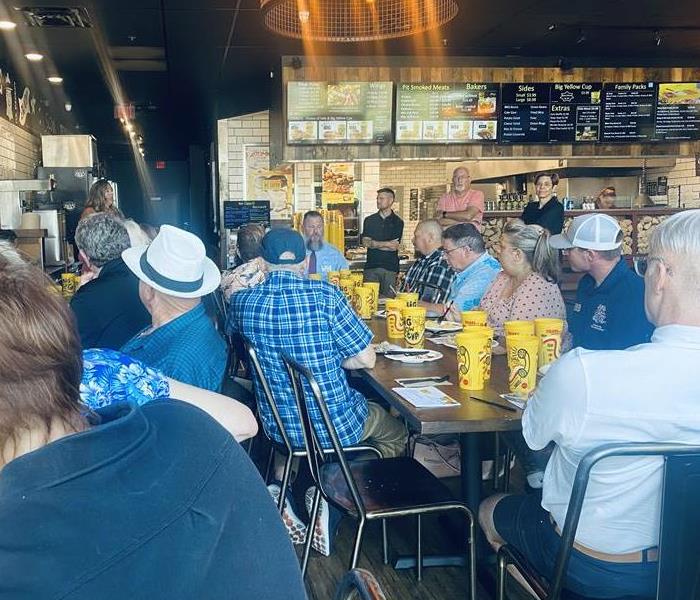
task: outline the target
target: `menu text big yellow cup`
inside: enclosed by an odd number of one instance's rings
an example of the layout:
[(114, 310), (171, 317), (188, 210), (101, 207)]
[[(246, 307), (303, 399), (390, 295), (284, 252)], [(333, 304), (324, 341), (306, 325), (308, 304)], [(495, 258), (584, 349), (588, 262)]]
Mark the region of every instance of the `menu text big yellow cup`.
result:
[(396, 298), (404, 301), (407, 307), (416, 307), (418, 302), (418, 293), (401, 292), (397, 294)]
[(506, 345), (508, 357), (509, 377), (509, 387), (511, 392), (523, 394), (527, 394), (534, 390), (536, 385), (536, 378), (538, 366), (537, 360), (539, 344), (539, 338), (534, 335), (529, 335), (517, 334), (506, 337)]
[(403, 317), (404, 335), (405, 342), (408, 347), (422, 348), (424, 341), (425, 331), (426, 309), (419, 307), (406, 307), (401, 312)]
[(539, 340), (538, 366), (542, 366), (550, 363), (560, 357), (563, 329), (563, 320), (552, 318), (541, 318), (534, 321), (536, 334)]
[(462, 327), (475, 326), (487, 326), (487, 312), (480, 310), (470, 310), (468, 311), (462, 311), (461, 315)]
[(479, 390), (484, 388), (483, 368), (479, 358), (483, 352), (484, 340), (485, 336), (470, 334), (472, 333), (459, 333), (455, 336), (455, 340), (458, 365), (458, 375), (459, 385), (461, 389), (470, 390)]
[(504, 332), (506, 337), (510, 334), (520, 334), (535, 335), (535, 329), (534, 322), (530, 321), (519, 321), (506, 321), (504, 324)]
[(402, 310), (406, 307), (403, 301), (396, 299), (388, 299), (386, 305), (387, 338), (391, 339), (403, 339), (404, 335), (404, 326), (402, 314)]
[(355, 310), (362, 319), (371, 319), (374, 312), (373, 307), (373, 294), (371, 289), (363, 285), (361, 285), (356, 287), (354, 291), (353, 302)]
[(480, 359), (484, 375), (484, 381), (489, 381), (491, 376), (492, 343), (494, 331), (491, 327), (472, 326), (468, 326), (463, 329), (463, 333), (481, 336), (483, 344), (482, 352)]

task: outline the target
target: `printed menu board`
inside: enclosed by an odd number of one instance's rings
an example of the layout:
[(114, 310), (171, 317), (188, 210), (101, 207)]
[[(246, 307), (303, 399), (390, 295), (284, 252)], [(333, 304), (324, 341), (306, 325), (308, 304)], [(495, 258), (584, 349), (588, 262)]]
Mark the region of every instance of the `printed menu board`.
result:
[(402, 83), (397, 86), (396, 113), (396, 143), (424, 144), (447, 143), (460, 144), (496, 141), (498, 133), (498, 123), (499, 85), (492, 83)]
[(654, 137), (654, 110), (657, 98), (657, 84), (652, 82), (641, 83), (606, 83), (603, 87), (603, 112), (601, 142), (639, 142), (652, 141)]
[(391, 141), (393, 82), (288, 82), (287, 95), (287, 143), (292, 144), (382, 144)]
[(549, 123), (549, 141), (559, 143), (583, 142), (590, 141), (595, 142), (599, 140), (601, 115), (601, 99), (602, 83), (570, 83), (552, 83), (550, 88)]
[(549, 111), (549, 99), (550, 85), (539, 83), (516, 83), (502, 85), (502, 100), (500, 141), (506, 143), (548, 143)]
[(700, 83), (658, 83), (658, 89), (654, 137), (659, 141), (674, 140), (689, 140), (700, 139)]
[(224, 227), (228, 229), (236, 229), (248, 223), (262, 223), (269, 224), (270, 220), (270, 201), (224, 201), (223, 208)]

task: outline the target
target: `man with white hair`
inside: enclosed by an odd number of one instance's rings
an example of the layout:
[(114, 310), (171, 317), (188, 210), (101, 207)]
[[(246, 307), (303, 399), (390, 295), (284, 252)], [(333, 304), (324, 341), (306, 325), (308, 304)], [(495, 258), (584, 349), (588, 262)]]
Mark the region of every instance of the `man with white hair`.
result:
[(436, 213), (436, 217), (443, 228), (462, 223), (472, 223), (477, 227), (481, 227), (485, 205), (484, 193), (478, 190), (471, 189), (471, 175), (468, 168), (461, 166), (453, 170), (451, 190), (443, 195), (438, 201)]
[[(551, 575), (578, 463), (586, 453), (604, 444), (619, 442), (700, 444), (700, 380), (696, 374), (700, 360), (700, 210), (689, 210), (672, 216), (656, 227), (651, 235), (648, 255), (638, 260), (637, 269), (645, 284), (644, 302), (647, 315), (656, 328), (650, 343), (641, 344), (625, 350), (593, 351), (578, 348), (562, 356), (552, 366), (529, 401), (522, 419), (524, 439), (533, 450), (542, 450), (552, 441), (556, 445), (545, 472), (541, 505), (535, 496), (495, 496), (483, 501), (480, 511), (481, 526), (494, 549), (507, 542), (521, 551), (544, 576)], [(567, 576), (567, 586), (576, 593), (591, 597), (655, 597), (663, 471), (662, 458), (630, 457), (600, 462), (591, 473)]]
[(150, 367), (157, 368), (170, 378), (213, 391), (220, 391), (227, 363), (227, 346), (216, 330), (213, 322), (207, 315), (200, 299), (215, 290), (220, 284), (221, 276), (217, 266), (206, 256), (205, 247), (199, 238), (193, 234), (169, 225), (163, 225), (153, 242), (148, 246), (129, 248), (122, 253), (123, 260), (140, 281), (139, 292), (141, 300), (151, 316), (152, 325), (136, 335), (121, 348), (122, 352), (140, 360)]
[(442, 229), (437, 220), (427, 220), (419, 223), (414, 230), (413, 243), (416, 250), (422, 255), (409, 269), (404, 280), (402, 291), (417, 292), (420, 300), (431, 303), (440, 303), (446, 298), (455, 275), (454, 271), (448, 264), (442, 252)]

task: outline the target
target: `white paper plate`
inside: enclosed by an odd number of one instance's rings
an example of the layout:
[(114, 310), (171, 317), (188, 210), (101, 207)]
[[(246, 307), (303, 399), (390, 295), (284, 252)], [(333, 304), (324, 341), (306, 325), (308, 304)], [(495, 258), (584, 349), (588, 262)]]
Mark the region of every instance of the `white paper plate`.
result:
[(429, 350), (427, 354), (415, 355), (384, 355), (388, 359), (409, 364), (417, 364), (439, 360), (443, 357), (443, 353), (433, 350)]
[(461, 323), (449, 321), (438, 322), (437, 320), (426, 320), (425, 329), (431, 332), (454, 332), (461, 331), (462, 327)]

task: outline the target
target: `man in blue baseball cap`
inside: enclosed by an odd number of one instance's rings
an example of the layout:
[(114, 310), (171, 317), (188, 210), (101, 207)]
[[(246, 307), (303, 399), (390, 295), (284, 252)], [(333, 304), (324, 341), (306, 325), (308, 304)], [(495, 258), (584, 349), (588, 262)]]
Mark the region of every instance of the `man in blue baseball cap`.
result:
[[(284, 352), (310, 369), (317, 381), (328, 407), (341, 443), (346, 447), (365, 440), (378, 448), (385, 457), (396, 456), (404, 452), (407, 435), (404, 425), (378, 405), (367, 401), (360, 393), (349, 386), (344, 369), (373, 368), (376, 357), (371, 345), (372, 333), (352, 309), (344, 296), (335, 286), (322, 281), (305, 279), (304, 274), (307, 266), (306, 247), (303, 237), (292, 229), (273, 229), (262, 239), (262, 255), (269, 275), (263, 283), (232, 295), (227, 329), (229, 333), (243, 335), (254, 347), (277, 404), (287, 434), (294, 447), (304, 448), (303, 434), (289, 378), (280, 356)], [(323, 500), (312, 547), (329, 556), (334, 527), (328, 505)], [(286, 502), (283, 519), (295, 544), (305, 540), (306, 527), (295, 514), (290, 502)], [(268, 436), (282, 442), (270, 409), (264, 400), (258, 404), (263, 425)], [(322, 425), (316, 429), (320, 442), (327, 447), (331, 445)], [(269, 488), (274, 497), (279, 498), (280, 486), (272, 483)], [(310, 508), (314, 490), (310, 488), (306, 493), (306, 505)], [(258, 399), (264, 398), (263, 392), (257, 379), (255, 385)]]

